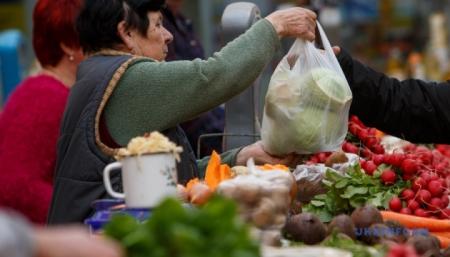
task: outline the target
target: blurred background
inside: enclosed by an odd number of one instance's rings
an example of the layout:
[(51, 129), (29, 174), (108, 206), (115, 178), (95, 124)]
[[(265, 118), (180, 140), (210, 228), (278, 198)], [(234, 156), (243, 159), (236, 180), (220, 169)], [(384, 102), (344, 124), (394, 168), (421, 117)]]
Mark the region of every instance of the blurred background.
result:
[[(450, 5), (448, 0), (305, 0), (298, 1), (278, 0), (252, 0), (260, 9), (263, 16), (275, 10), (292, 6), (307, 6), (318, 12), (320, 20), (332, 44), (340, 46), (350, 52), (357, 59), (376, 69), (401, 79), (411, 77), (429, 80), (445, 80), (450, 79), (450, 70), (448, 49), (449, 45), (448, 35), (450, 22)], [(32, 10), (35, 0), (0, 0), (0, 107), (9, 94), (23, 77), (36, 69), (30, 38)], [(206, 57), (221, 48), (224, 42), (221, 32), (220, 22), (222, 13), (228, 4), (239, 1), (223, 0), (187, 0), (183, 2), (182, 11), (186, 17), (190, 19), (197, 35), (204, 48)], [(292, 41), (285, 41), (279, 54), (262, 77), (261, 83), (266, 83), (273, 69), (279, 60), (288, 49)]]

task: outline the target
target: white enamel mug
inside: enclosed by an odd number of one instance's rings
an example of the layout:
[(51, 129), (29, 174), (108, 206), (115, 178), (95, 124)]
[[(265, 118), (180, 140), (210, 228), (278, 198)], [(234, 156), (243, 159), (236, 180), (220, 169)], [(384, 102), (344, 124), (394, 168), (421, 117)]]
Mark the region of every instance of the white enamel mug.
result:
[[(163, 199), (167, 197), (177, 197), (177, 174), (175, 157), (169, 153), (156, 153), (154, 154), (146, 154), (139, 156), (129, 156), (117, 162), (108, 164), (104, 169), (104, 184), (108, 193), (114, 198), (125, 199), (126, 208), (150, 208), (155, 206)], [(110, 178), (110, 172), (114, 170), (119, 170), (121, 167), (122, 173), (123, 193), (116, 192), (112, 188)]]

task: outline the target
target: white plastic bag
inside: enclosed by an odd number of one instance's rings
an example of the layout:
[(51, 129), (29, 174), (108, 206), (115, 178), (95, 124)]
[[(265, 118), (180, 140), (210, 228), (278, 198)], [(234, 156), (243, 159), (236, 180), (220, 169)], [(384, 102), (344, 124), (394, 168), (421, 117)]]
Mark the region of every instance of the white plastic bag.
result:
[(281, 61), (272, 75), (265, 101), (265, 105), (261, 133), (263, 143), (266, 150), (271, 154), (280, 155), (294, 152), (302, 154), (326, 151), (333, 151), (339, 148), (345, 138), (347, 131), (348, 115), (352, 97), (352, 93), (328, 40), (321, 26), (317, 23), (321, 39), (325, 50), (317, 49), (313, 42), (297, 39), (286, 56)]

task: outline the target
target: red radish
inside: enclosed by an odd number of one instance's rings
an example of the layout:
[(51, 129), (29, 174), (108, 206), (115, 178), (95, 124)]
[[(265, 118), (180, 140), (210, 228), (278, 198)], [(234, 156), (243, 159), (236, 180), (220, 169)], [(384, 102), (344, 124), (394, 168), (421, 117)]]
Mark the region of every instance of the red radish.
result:
[(395, 183), (397, 179), (395, 172), (390, 169), (387, 169), (383, 171), (380, 177), (380, 178), (385, 185), (391, 185)]
[(397, 212), (399, 212), (402, 208), (402, 204), (401, 200), (397, 197), (393, 197), (389, 202), (389, 206), (390, 210)]
[(407, 200), (413, 199), (415, 195), (414, 191), (410, 189), (404, 189), (401, 193), (401, 198)]
[(313, 163), (319, 163), (319, 160), (317, 156), (312, 156), (309, 161)]
[(409, 144), (403, 147), (403, 148), (405, 152), (413, 152), (415, 151), (417, 146), (414, 144)]
[(440, 177), (435, 173), (431, 173), (430, 176), (430, 181), (438, 180)]
[(436, 174), (437, 173), (441, 175), (444, 175), (445, 174), (447, 170), (448, 164), (444, 163), (440, 162), (442, 163), (438, 163), (437, 165), (435, 165)]
[(416, 161), (415, 161), (411, 159), (404, 159), (401, 165), (401, 168), (405, 174), (414, 174), (416, 173), (418, 169), (418, 165), (417, 165)]
[(376, 129), (374, 128), (369, 128), (368, 131), (369, 135), (374, 136), (376, 135)]
[(361, 129), (358, 133), (357, 135), (359, 139), (364, 142), (369, 136), (369, 135), (366, 129)]
[(317, 154), (318, 159), (320, 163), (325, 163), (325, 162), (327, 158), (327, 156), (325, 152), (321, 152)]
[(379, 165), (382, 163), (383, 163), (384, 159), (384, 156), (381, 154), (374, 154), (372, 157), (372, 162), (373, 160), (374, 164), (378, 166)]
[(430, 192), (428, 190), (422, 189), (418, 191), (417, 196), (418, 199), (420, 203), (428, 204), (430, 202), (431, 198), (432, 197)]
[(377, 167), (377, 165), (375, 165), (373, 161), (366, 161), (365, 163), (365, 167), (363, 168), (366, 172), (366, 174), (370, 175), (374, 175), (373, 174)]
[(357, 136), (359, 132), (361, 129), (359, 125), (352, 123), (354, 124), (350, 124), (349, 127), (349, 129), (350, 133), (356, 136)]
[(403, 180), (407, 181), (412, 179), (413, 177), (414, 179), (414, 175), (410, 174), (403, 174), (402, 176)]
[(445, 194), (441, 197), (442, 205), (443, 203), (443, 208), (447, 208), (449, 205), (449, 196), (446, 194)]
[(391, 165), (392, 165), (393, 161), (393, 155), (391, 154), (384, 154), (384, 163)]
[(443, 210), (442, 210), (440, 214), (440, 218), (443, 219), (450, 219), (450, 209), (448, 208)]
[(425, 164), (429, 164), (432, 163), (433, 159), (433, 156), (431, 152), (427, 149), (427, 151), (421, 152), (419, 156), (420, 160)]
[(420, 177), (426, 182), (427, 182), (427, 183), (431, 181), (431, 174), (430, 176), (429, 172), (425, 172), (421, 173)]
[(374, 137), (369, 135), (364, 142), (364, 143), (367, 147), (371, 148), (376, 145), (378, 144), (378, 142), (377, 138)]
[(405, 214), (411, 215), (412, 213), (410, 209), (405, 207), (406, 208), (402, 208), (400, 211), (400, 213)]
[(420, 153), (429, 152), (430, 150), (426, 147), (422, 145), (418, 146), (415, 147), (415, 152)]
[(342, 147), (342, 149), (344, 152), (358, 154), (358, 146), (357, 148), (354, 144), (347, 142), (345, 142)]
[(430, 215), (426, 212), (424, 212), (426, 211), (420, 208), (419, 208), (414, 211), (414, 215), (421, 217), (427, 217)]
[(429, 192), (431, 193), (431, 196), (436, 197), (441, 197), (441, 196), (443, 192), (442, 187), (442, 183), (440, 181), (436, 180), (433, 180), (429, 182), (427, 187)]
[(436, 181), (439, 181), (441, 183), (441, 187), (444, 188), (446, 187), (445, 179), (444, 178), (440, 178)]
[(358, 117), (354, 115), (353, 114), (350, 118), (350, 122), (357, 124), (357, 125), (365, 127)]
[(419, 177), (420, 178), (415, 179), (412, 184), (412, 190), (416, 192), (423, 188), (426, 188), (427, 183), (426, 182), (423, 178)]
[(392, 157), (391, 163), (392, 161), (392, 165), (399, 167), (401, 166), (404, 159), (405, 159), (405, 155), (403, 154), (397, 153), (393, 153), (391, 159)]
[(440, 198), (432, 198), (430, 202), (430, 205), (428, 207), (429, 210), (433, 211), (437, 211), (441, 209), (442, 209), (442, 202)]
[(361, 152), (361, 156), (368, 159), (371, 159), (373, 154), (369, 149), (365, 147), (366, 148), (363, 148)]
[(388, 257), (419, 257), (419, 256), (416, 251), (411, 245), (401, 244), (392, 244), (389, 248), (389, 250), (385, 256)]
[(378, 144), (377, 144), (373, 146), (372, 147), (371, 149), (374, 153), (379, 154), (384, 154), (385, 152), (385, 151), (382, 145)]
[(407, 205), (408, 208), (413, 212), (420, 207), (419, 203), (416, 201), (412, 199), (410, 200), (408, 200)]

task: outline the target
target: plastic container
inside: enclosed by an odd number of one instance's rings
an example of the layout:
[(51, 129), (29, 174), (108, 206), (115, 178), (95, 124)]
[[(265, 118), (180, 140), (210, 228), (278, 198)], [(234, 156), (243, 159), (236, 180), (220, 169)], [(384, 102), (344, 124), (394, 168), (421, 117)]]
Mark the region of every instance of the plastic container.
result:
[(89, 218), (83, 222), (90, 228), (91, 233), (97, 233), (101, 231), (105, 224), (109, 222), (113, 215), (118, 214), (127, 214), (132, 216), (138, 220), (143, 221), (147, 219), (150, 215), (151, 211), (149, 208), (126, 208), (123, 200), (117, 199), (103, 199), (92, 202), (92, 207), (95, 211), (93, 215)]

